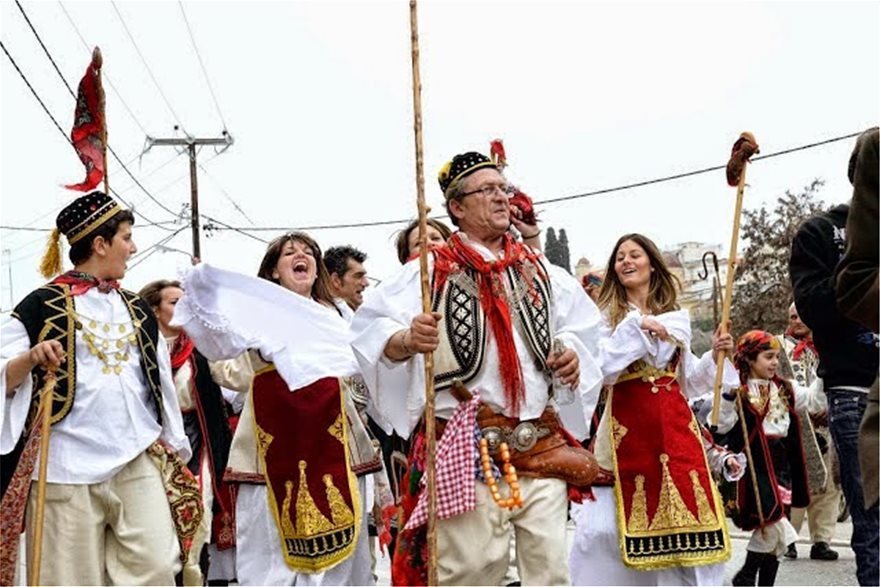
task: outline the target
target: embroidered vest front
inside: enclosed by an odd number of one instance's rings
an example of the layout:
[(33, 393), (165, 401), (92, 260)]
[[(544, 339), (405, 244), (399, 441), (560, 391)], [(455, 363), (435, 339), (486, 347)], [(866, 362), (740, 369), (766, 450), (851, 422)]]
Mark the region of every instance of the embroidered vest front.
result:
[[(77, 376), (76, 371), (75, 332), (78, 327), (74, 311), (74, 305), (69, 286), (65, 284), (47, 284), (34, 291), (17, 305), (12, 315), (23, 323), (30, 339), (31, 347), (46, 340), (55, 340), (60, 342), (65, 351), (67, 359), (56, 371), (57, 382), (52, 403), (51, 424), (59, 423), (70, 411), (74, 402)], [(120, 288), (119, 292), (133, 321), (141, 325), (135, 329), (140, 356), (140, 365), (155, 404), (158, 422), (162, 424), (162, 400), (156, 349), (158, 337), (158, 323), (153, 313), (138, 295)], [(46, 370), (38, 366), (31, 371), (35, 391), (41, 389), (45, 381)], [(38, 394), (34, 393), (32, 399), (27, 425), (28, 431), (34, 418), (39, 400)]]
[[(449, 275), (442, 290), (433, 294), (432, 311), (443, 313), (444, 318), (441, 322), (439, 346), (434, 353), (435, 389), (440, 390), (449, 388), (456, 379), (465, 384), (472, 380), (481, 370), (485, 354), (487, 335), (487, 320), (481, 304), (475, 271), (467, 268)], [(546, 360), (552, 348), (552, 291), (546, 268), (539, 259), (537, 267), (528, 261), (508, 267), (504, 273), (504, 278), (512, 322), (526, 341), (537, 366), (540, 370), (546, 370)]]

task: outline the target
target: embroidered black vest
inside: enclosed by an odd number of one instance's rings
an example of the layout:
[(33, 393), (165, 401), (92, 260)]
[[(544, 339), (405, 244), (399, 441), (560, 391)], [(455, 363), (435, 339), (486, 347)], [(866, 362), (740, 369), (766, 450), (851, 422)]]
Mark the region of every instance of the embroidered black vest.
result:
[[(67, 360), (57, 369), (56, 376), (58, 381), (53, 398), (51, 424), (59, 423), (70, 411), (74, 403), (77, 375), (76, 371), (75, 332), (77, 327), (74, 315), (74, 305), (69, 286), (65, 284), (47, 284), (32, 292), (18, 304), (13, 312), (13, 316), (22, 322), (28, 334), (31, 346), (46, 340), (57, 340), (64, 348)], [(140, 327), (135, 329), (140, 356), (140, 365), (155, 405), (158, 423), (162, 424), (162, 399), (156, 348), (159, 333), (157, 320), (147, 304), (136, 294), (120, 288), (119, 293), (126, 305), (132, 320), (140, 323)], [(35, 392), (43, 386), (46, 370), (38, 366), (33, 369), (32, 375)], [(30, 429), (39, 401), (38, 395), (34, 392), (26, 429)]]
[[(440, 344), (434, 354), (435, 378), (435, 390), (448, 389), (456, 379), (466, 384), (481, 371), (486, 346), (487, 326), (486, 316), (481, 305), (474, 271), (469, 268), (459, 272), (450, 274), (442, 290), (433, 294), (432, 311), (441, 312), (445, 318), (441, 321)], [(512, 322), (526, 341), (538, 368), (546, 371), (546, 360), (552, 348), (552, 290), (548, 276), (545, 280), (541, 275), (549, 275), (542, 261), (538, 260), (539, 270), (529, 262), (512, 265), (505, 270), (504, 277), (506, 283)]]
[[(762, 516), (766, 525), (782, 518), (785, 514), (778, 487), (772, 453), (763, 429), (764, 416), (745, 399), (742, 405), (749, 438), (752, 471), (747, 470), (745, 474), (737, 483), (736, 497), (738, 512), (734, 517), (734, 523), (743, 530), (749, 531), (761, 527), (756, 500), (760, 499)], [(791, 473), (791, 506), (805, 508), (810, 504), (810, 491), (801, 441), (800, 418), (794, 410), (794, 393), (788, 381), (783, 381), (778, 390), (788, 403), (790, 420), (788, 434), (782, 440)], [(733, 452), (743, 452), (745, 444), (741, 423), (737, 422), (727, 435), (727, 448)], [(752, 474), (755, 473), (758, 493), (756, 497)]]

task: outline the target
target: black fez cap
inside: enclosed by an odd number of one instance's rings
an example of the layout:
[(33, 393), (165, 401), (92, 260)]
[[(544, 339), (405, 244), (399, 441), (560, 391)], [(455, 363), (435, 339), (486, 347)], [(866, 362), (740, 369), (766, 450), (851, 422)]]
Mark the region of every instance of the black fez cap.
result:
[(477, 170), (483, 168), (487, 168), (498, 169), (497, 165), (488, 157), (478, 152), (468, 152), (466, 153), (457, 155), (443, 166), (438, 174), (438, 180), (441, 190), (445, 194), (451, 184), (457, 180), (463, 178)]
[(86, 236), (111, 218), (122, 209), (114, 199), (100, 191), (94, 191), (76, 199), (59, 213), (56, 219), (56, 225), (58, 230), (67, 237), (68, 242), (72, 245)]

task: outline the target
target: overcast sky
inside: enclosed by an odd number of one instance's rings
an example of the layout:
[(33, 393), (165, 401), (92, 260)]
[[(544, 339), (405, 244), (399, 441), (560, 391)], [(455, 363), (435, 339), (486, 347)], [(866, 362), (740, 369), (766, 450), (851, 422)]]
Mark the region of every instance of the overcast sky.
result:
[[(487, 149), (490, 138), (503, 138), (510, 162), (509, 177), (537, 200), (573, 195), (723, 163), (740, 131), (752, 130), (765, 154), (863, 130), (880, 121), (880, 2), (697, 3), (421, 1), (419, 8), (426, 189), (429, 205), (442, 210), (436, 170), (457, 152)], [(110, 144), (153, 196), (174, 212), (189, 200), (188, 163), (168, 147), (157, 147), (139, 159), (146, 133), (156, 137), (182, 136), (176, 124), (195, 136), (218, 136), (225, 124), (236, 144), (220, 156), (207, 147), (199, 154), (200, 211), (235, 227), (299, 227), (415, 217), (415, 187), (408, 1), (322, 2), (187, 1), (183, 6), (220, 107), (214, 104), (177, 2), (23, 2), (24, 10), (74, 90), (96, 44), (103, 50)], [(545, 225), (567, 230), (573, 263), (581, 256), (602, 262), (621, 233), (639, 231), (667, 247), (686, 240), (728, 244), (735, 192), (720, 171), (676, 181), (538, 207)], [(83, 179), (81, 163), (4, 55), (2, 67), (0, 218), (3, 226), (52, 227), (58, 210), (76, 194), (59, 187)], [(855, 139), (754, 163), (748, 170), (747, 208), (771, 202), (787, 189), (798, 190), (817, 177), (827, 180), (821, 195), (829, 204), (846, 201), (851, 195), (845, 168)], [(0, 4), (0, 37), (66, 134), (72, 125), (74, 102), (13, 1)], [(4, 310), (43, 281), (36, 271), (46, 233), (3, 230), (0, 305)], [(392, 240), (399, 225), (310, 231), (323, 247), (351, 243), (368, 253), (367, 271), (381, 280), (398, 268)], [(203, 259), (230, 269), (254, 274), (266, 245), (235, 231), (219, 231), (202, 238)], [(124, 283), (135, 291), (152, 278), (173, 277), (189, 260), (181, 253), (161, 252), (132, 267)], [(175, 219), (139, 189), (111, 158), (109, 184), (151, 222)], [(134, 236), (142, 252), (170, 233), (139, 218)], [(183, 229), (167, 246), (190, 251), (191, 233)], [(158, 88), (123, 26), (124, 21), (158, 84)], [(251, 232), (268, 241), (280, 231)]]

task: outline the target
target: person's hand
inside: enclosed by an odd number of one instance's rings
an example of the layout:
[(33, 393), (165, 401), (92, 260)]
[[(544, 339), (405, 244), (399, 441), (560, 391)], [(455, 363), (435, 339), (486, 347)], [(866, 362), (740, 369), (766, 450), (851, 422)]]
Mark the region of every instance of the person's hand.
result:
[(713, 334), (713, 353), (717, 361), (720, 353), (728, 358), (732, 358), (733, 356), (735, 346), (732, 335), (729, 332), (730, 323), (728, 323), (728, 327), (722, 335), (720, 324)]
[(524, 240), (537, 237), (540, 233), (537, 223), (533, 224), (529, 224), (523, 220), (523, 211), (517, 206), (512, 204), (509, 206), (510, 210), (510, 219), (511, 223), (522, 236)]
[(60, 342), (56, 340), (47, 340), (39, 343), (30, 349), (28, 356), (29, 360), (33, 366), (39, 365), (50, 370), (55, 370), (66, 361), (66, 354)]
[(738, 460), (734, 456), (730, 456), (725, 460), (725, 464), (729, 473), (731, 477), (736, 477), (742, 472), (742, 467)]
[(669, 338), (669, 333), (663, 324), (655, 318), (648, 316), (642, 318), (640, 328), (647, 331), (653, 336), (664, 341)]
[(597, 274), (590, 272), (583, 276), (581, 283), (584, 290), (594, 303), (598, 303), (598, 299), (602, 284), (602, 279)]
[(547, 361), (547, 365), (553, 372), (563, 385), (568, 385), (574, 390), (579, 384), (579, 377), (580, 373), (579, 366), (579, 360), (576, 353), (570, 349), (567, 348), (561, 352), (552, 353)]
[(435, 312), (419, 314), (413, 318), (409, 330), (404, 333), (404, 345), (410, 352), (417, 353), (422, 353), (433, 352), (439, 345), (439, 331), (438, 324), (442, 317), (442, 314)]

